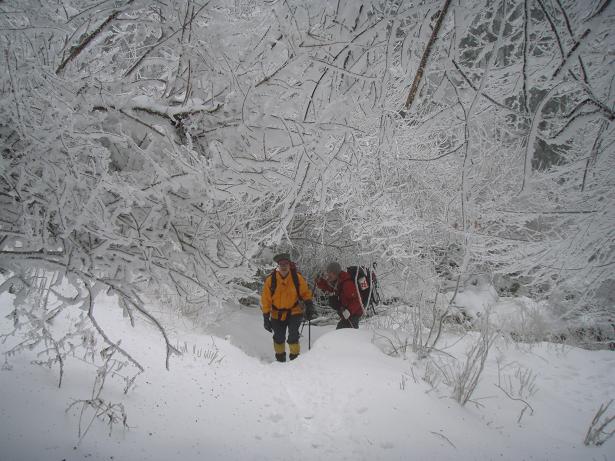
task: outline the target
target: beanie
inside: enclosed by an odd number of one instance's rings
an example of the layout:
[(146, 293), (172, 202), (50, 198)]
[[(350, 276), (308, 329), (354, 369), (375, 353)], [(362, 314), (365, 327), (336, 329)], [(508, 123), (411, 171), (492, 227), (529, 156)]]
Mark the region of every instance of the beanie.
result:
[(326, 270), (328, 272), (339, 274), (342, 270), (340, 264), (337, 262), (331, 262), (327, 265)]

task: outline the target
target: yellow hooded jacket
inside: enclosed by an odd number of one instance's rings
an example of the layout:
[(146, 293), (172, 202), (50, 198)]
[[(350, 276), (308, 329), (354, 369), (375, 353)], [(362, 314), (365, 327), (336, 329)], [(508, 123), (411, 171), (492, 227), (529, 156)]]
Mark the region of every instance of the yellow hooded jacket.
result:
[[(290, 272), (284, 279), (276, 269), (274, 275), (276, 278), (276, 288), (272, 298), (271, 293), (271, 289), (272, 275), (266, 278), (261, 297), (261, 305), (263, 314), (271, 314), (271, 318), (276, 319), (285, 320), (289, 312), (292, 315), (298, 315), (304, 312), (298, 301), (297, 292)], [(307, 301), (312, 299), (312, 294), (305, 279), (301, 274), (297, 272), (297, 276), (299, 283), (299, 292), (303, 300)]]

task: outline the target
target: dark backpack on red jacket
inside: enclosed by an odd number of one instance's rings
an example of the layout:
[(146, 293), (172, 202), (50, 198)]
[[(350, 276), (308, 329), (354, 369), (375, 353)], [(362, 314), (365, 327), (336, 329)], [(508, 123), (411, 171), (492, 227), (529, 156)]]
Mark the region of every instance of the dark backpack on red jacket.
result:
[(380, 303), (380, 296), (377, 288), (377, 281), (375, 271), (375, 263), (372, 269), (366, 266), (349, 266), (346, 270), (353, 281), (361, 298), (362, 305), (366, 312), (370, 306), (375, 315), (375, 310), (374, 306)]

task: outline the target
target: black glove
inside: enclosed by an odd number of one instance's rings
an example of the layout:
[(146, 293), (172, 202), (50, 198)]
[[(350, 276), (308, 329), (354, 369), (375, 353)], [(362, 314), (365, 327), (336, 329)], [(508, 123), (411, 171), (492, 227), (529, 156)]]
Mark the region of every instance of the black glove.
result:
[(263, 319), (264, 323), (263, 325), (265, 330), (269, 331), (267, 332), (272, 332), (272, 327), (270, 318), (269, 314), (263, 314)]
[(333, 295), (328, 297), (328, 304), (333, 310), (337, 311), (341, 308), (341, 304), (338, 296), (337, 295)]
[(316, 317), (316, 313), (313, 302), (312, 300), (308, 300), (304, 302), (305, 310), (305, 318), (309, 321)]

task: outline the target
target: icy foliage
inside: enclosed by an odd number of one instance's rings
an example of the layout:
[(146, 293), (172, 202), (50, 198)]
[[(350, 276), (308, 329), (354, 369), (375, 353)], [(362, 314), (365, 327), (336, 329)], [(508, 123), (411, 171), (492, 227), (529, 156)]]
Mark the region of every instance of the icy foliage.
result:
[[(212, 296), (237, 299), (256, 272), (255, 258), (264, 247), (285, 242), (296, 249), (305, 268), (314, 269), (327, 257), (349, 264), (380, 262), (394, 290), (407, 300), (430, 299), (479, 273), (513, 279), (532, 298), (549, 300), (564, 320), (588, 316), (600, 322), (612, 315), (615, 215), (615, 194), (613, 8), (611, 2), (537, 1), (519, 0), (452, 2), (434, 39), (430, 40), (444, 1), (265, 1), (101, 2), (69, 0), (3, 2), (0, 24), (2, 53), (1, 90), (0, 263), (24, 289), (31, 287), (36, 268), (69, 276), (82, 300), (103, 290), (118, 294), (129, 315), (139, 312), (154, 321), (143, 305), (143, 292), (153, 289), (175, 293), (185, 302), (206, 305)], [(404, 103), (418, 70), (423, 76), (411, 106)], [(422, 59), (427, 42), (433, 43), (427, 60)]]

